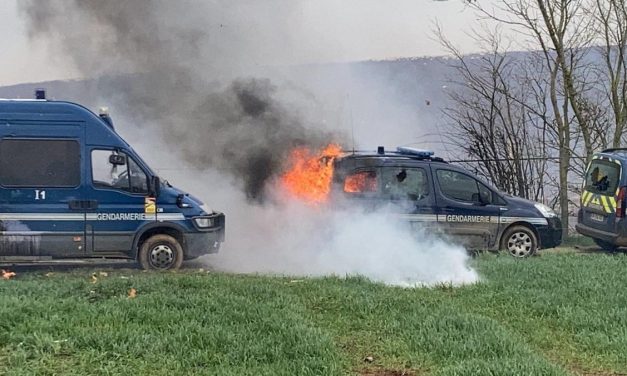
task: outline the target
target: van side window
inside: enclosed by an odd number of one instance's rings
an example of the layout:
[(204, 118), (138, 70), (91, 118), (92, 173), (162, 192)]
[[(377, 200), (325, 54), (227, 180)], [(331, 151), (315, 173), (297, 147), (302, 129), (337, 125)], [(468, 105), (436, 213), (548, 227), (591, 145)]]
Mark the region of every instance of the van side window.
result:
[(92, 182), (95, 187), (100, 188), (109, 188), (116, 189), (132, 193), (139, 193), (143, 194), (148, 193), (148, 181), (147, 176), (134, 160), (124, 153), (117, 152), (110, 150), (92, 150)]
[(80, 185), (80, 145), (76, 140), (46, 139), (1, 139), (0, 144), (0, 185), (7, 187), (49, 187), (72, 188)]
[(343, 190), (347, 193), (369, 193), (377, 191), (377, 175), (375, 171), (369, 170), (371, 171), (359, 171), (351, 174), (346, 177), (344, 181), (344, 186)]
[(383, 196), (394, 200), (407, 199), (414, 201), (421, 200), (429, 195), (429, 188), (427, 179), (427, 175), (423, 168), (391, 167), (383, 167), (381, 175), (382, 187), (382, 192)]
[[(439, 169), (436, 174), (441, 191), (447, 197), (451, 199), (473, 203), (481, 202), (480, 197), (479, 182), (474, 178), (458, 172), (450, 170)], [(490, 193), (490, 200), (492, 199), (491, 191), (484, 186), (484, 195), (486, 190)]]

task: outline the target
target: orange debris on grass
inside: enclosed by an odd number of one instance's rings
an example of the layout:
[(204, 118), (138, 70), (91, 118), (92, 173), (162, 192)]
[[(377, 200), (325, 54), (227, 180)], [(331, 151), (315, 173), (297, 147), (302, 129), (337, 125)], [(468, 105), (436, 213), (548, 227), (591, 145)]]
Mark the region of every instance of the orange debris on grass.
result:
[(16, 276), (16, 274), (17, 273), (6, 270), (2, 269), (1, 271), (0, 269), (0, 277), (5, 280), (8, 280)]

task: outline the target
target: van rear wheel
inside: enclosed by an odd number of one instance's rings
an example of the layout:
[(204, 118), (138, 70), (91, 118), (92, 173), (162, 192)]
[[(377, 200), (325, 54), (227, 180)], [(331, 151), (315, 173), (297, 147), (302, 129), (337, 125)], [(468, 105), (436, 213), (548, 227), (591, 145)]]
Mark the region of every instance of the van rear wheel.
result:
[(160, 234), (158, 235), (154, 235), (149, 238), (141, 245), (139, 253), (139, 262), (143, 269), (150, 270), (163, 270), (178, 269), (182, 264), (184, 256), (182, 247), (176, 239), (168, 235)]
[(538, 241), (534, 231), (525, 226), (514, 226), (508, 229), (507, 229), (503, 236), (501, 243), (501, 249), (507, 250), (510, 255), (519, 258), (529, 257), (535, 253), (538, 247)]
[(596, 245), (600, 247), (603, 251), (610, 253), (614, 253), (617, 251), (618, 247), (614, 244), (610, 242), (605, 241), (598, 239), (593, 239)]

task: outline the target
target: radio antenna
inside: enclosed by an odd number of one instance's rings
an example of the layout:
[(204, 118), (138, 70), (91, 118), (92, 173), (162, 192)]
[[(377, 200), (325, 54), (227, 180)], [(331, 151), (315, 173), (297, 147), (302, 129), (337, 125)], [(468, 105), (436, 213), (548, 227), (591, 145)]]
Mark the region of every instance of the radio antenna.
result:
[(351, 94), (347, 93), (347, 97), (349, 106), (349, 119), (351, 127), (352, 154), (355, 154), (355, 148), (354, 129), (354, 125), (352, 107), (352, 103), (350, 100), (350, 95)]

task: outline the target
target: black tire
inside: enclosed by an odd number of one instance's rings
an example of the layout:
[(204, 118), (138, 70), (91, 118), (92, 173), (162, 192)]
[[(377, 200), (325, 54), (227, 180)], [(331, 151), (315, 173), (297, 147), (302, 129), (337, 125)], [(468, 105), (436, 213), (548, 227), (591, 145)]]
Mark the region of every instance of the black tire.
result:
[(600, 247), (603, 251), (610, 253), (616, 253), (618, 249), (618, 246), (612, 243), (598, 239), (593, 239), (596, 245)]
[(501, 239), (501, 249), (507, 251), (511, 256), (519, 258), (525, 258), (533, 255), (538, 250), (538, 240), (534, 231), (527, 226), (517, 225), (509, 228), (505, 231)]
[(142, 268), (148, 270), (175, 270), (181, 267), (184, 257), (184, 253), (182, 247), (178, 241), (171, 236), (163, 234), (154, 235), (144, 241), (139, 250), (139, 262)]

